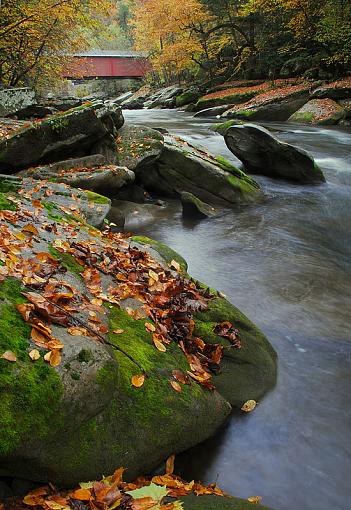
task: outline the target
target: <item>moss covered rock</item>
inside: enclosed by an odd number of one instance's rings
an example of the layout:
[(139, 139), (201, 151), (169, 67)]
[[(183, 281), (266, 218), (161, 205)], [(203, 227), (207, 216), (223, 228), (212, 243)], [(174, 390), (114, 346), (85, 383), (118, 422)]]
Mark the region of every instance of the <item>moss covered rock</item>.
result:
[(230, 498), (214, 496), (215, 495), (199, 496), (197, 497), (193, 495), (183, 497), (179, 499), (183, 502), (184, 510), (251, 510), (255, 509), (260, 510), (270, 510), (267, 506), (256, 504), (254, 505), (248, 501), (243, 499), (232, 497)]
[(326, 99), (313, 99), (308, 102), (291, 116), (288, 120), (292, 122), (307, 124), (326, 125), (332, 125), (336, 124), (341, 120), (346, 117), (346, 113), (343, 107), (334, 100), (328, 98)]
[(230, 127), (225, 133), (224, 138), (228, 148), (237, 157), (242, 161), (247, 171), (254, 174), (260, 174), (279, 179), (285, 179), (303, 184), (314, 184), (325, 182), (325, 178), (322, 171), (315, 162), (312, 156), (305, 151), (301, 149), (280, 141), (265, 128), (252, 124), (244, 124)]
[[(261, 333), (237, 310), (224, 300), (208, 297), (209, 305), (207, 310), (194, 314), (196, 334), (201, 335), (207, 343), (218, 342), (224, 344), (225, 352), (222, 373), (213, 377), (219, 391), (212, 391), (192, 380), (181, 386), (181, 391), (171, 385), (174, 369), (186, 374), (190, 363), (176, 341), (159, 350), (155, 347), (152, 333), (155, 327), (152, 318), (147, 318), (145, 299), (139, 290), (131, 295), (123, 286), (131, 266), (142, 273), (137, 277), (149, 288), (153, 285), (150, 267), (167, 276), (168, 280), (185, 277), (184, 284), (197, 288), (187, 278), (185, 261), (167, 246), (149, 239), (137, 237), (127, 240), (121, 236), (105, 235), (87, 224), (79, 214), (78, 199), (65, 195), (65, 206), (59, 207), (55, 200), (48, 202), (48, 197), (57, 193), (57, 185), (38, 181), (36, 190), (23, 186), (16, 191), (8, 191), (4, 194), (5, 208), (15, 202), (16, 210), (1, 214), (1, 239), (10, 241), (11, 251), (8, 243), (0, 242), (0, 294), (0, 476), (14, 476), (41, 482), (52, 481), (57, 484), (70, 486), (82, 480), (97, 479), (122, 465), (128, 468), (129, 478), (148, 472), (159, 465), (168, 455), (182, 451), (208, 438), (223, 424), (231, 410), (230, 402), (239, 405), (248, 398), (258, 398), (273, 384), (275, 375), (275, 353)], [(16, 306), (26, 304), (29, 290), (46, 299), (52, 308), (38, 315), (45, 321), (49, 314), (50, 336), (62, 343), (59, 363), (49, 363), (44, 355), (59, 347), (51, 347), (46, 336), (40, 342)], [(228, 319), (239, 329), (243, 343), (242, 350), (234, 353), (224, 339), (213, 334), (214, 325)], [(96, 294), (94, 281), (88, 275), (94, 270), (98, 271), (101, 290)], [(132, 384), (132, 376), (140, 376), (142, 370), (146, 376), (140, 388)], [(117, 264), (116, 269), (106, 270), (117, 256), (130, 262)], [(181, 277), (177, 276), (173, 261), (177, 261), (183, 270)], [(8, 350), (16, 356), (16, 361), (10, 361), (3, 355)], [(65, 308), (66, 292), (71, 292), (69, 307)], [(40, 353), (34, 361), (29, 354), (35, 349)]]

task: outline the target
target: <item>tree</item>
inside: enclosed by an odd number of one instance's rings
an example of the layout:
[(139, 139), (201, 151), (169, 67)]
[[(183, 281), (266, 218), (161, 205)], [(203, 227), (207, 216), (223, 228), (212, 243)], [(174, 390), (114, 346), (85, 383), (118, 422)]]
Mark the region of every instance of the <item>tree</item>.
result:
[(3, 0), (1, 7), (0, 36), (0, 79), (5, 85), (14, 86), (22, 84), (38, 85), (42, 82), (49, 82), (59, 77), (63, 68), (67, 65), (70, 53), (87, 46), (88, 42), (85, 37), (82, 28), (87, 28), (91, 29), (97, 26), (99, 16), (106, 14), (111, 6), (109, 0)]

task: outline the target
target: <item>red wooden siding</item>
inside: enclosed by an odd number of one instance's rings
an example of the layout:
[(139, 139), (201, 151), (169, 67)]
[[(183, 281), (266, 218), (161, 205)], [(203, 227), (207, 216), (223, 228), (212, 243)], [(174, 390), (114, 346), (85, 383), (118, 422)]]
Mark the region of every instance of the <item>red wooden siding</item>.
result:
[(73, 78), (104, 77), (138, 78), (143, 77), (151, 68), (147, 59), (142, 57), (75, 57), (73, 62), (69, 69), (64, 74), (65, 77)]

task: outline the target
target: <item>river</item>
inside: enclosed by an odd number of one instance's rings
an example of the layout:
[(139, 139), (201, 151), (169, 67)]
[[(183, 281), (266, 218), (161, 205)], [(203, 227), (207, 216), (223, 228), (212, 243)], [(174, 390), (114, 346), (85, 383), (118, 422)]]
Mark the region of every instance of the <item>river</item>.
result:
[[(350, 375), (351, 341), (351, 130), (265, 123), (281, 139), (311, 152), (326, 175), (327, 183), (319, 186), (301, 186), (256, 176), (268, 198), (264, 204), (243, 206), (214, 219), (192, 223), (182, 221), (180, 206), (175, 204), (164, 210), (156, 222), (137, 225), (135, 231), (164, 242), (183, 255), (188, 262), (190, 274), (221, 291), (262, 329), (278, 352), (279, 360), (279, 373), (277, 385), (259, 404), (254, 412), (245, 416), (233, 415), (225, 428), (215, 437), (179, 457), (176, 463), (177, 471), (186, 478), (218, 483), (225, 490), (239, 497), (263, 496), (263, 503), (278, 510), (346, 510), (350, 508), (351, 484), (351, 380)], [(209, 129), (214, 120), (198, 119), (189, 114), (172, 110), (124, 111), (127, 122), (163, 128), (234, 162), (239, 163), (226, 147), (223, 138)]]

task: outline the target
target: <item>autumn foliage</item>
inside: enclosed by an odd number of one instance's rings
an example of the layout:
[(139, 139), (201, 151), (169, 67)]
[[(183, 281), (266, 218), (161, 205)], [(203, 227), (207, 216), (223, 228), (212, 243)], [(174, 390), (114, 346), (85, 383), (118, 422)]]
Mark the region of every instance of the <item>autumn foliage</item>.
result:
[(110, 0), (2, 0), (0, 8), (0, 80), (6, 85), (14, 86), (23, 84), (28, 85), (47, 84), (60, 77), (61, 70), (66, 66), (69, 60), (69, 55), (78, 49), (86, 47), (89, 43), (83, 30), (97, 28), (99, 17), (109, 14)]

